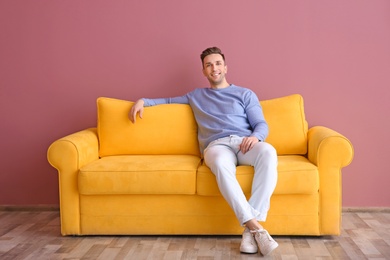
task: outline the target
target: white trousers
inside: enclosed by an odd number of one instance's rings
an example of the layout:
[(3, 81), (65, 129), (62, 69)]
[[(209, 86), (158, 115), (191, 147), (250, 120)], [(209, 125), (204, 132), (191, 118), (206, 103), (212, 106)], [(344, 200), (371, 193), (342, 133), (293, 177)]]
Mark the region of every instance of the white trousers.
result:
[[(220, 192), (233, 210), (241, 225), (254, 218), (258, 221), (265, 221), (270, 207), (270, 198), (276, 186), (277, 180), (277, 153), (273, 146), (265, 142), (259, 142), (255, 144), (251, 150), (244, 154), (239, 150), (239, 146), (244, 138), (233, 135), (228, 137), (216, 140), (210, 143), (204, 152), (204, 157), (206, 165), (211, 169), (216, 178)], [(254, 176), (252, 185), (251, 196), (248, 202), (236, 178), (236, 165), (249, 165), (254, 167)]]

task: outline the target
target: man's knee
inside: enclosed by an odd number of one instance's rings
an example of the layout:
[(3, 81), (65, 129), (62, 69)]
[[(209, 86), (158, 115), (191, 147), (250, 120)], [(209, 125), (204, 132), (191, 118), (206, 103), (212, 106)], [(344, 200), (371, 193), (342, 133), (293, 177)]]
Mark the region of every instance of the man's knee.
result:
[(258, 146), (255, 147), (259, 150), (257, 150), (259, 154), (260, 155), (266, 157), (272, 158), (276, 158), (277, 156), (277, 152), (275, 148), (270, 144), (265, 142), (260, 142)]

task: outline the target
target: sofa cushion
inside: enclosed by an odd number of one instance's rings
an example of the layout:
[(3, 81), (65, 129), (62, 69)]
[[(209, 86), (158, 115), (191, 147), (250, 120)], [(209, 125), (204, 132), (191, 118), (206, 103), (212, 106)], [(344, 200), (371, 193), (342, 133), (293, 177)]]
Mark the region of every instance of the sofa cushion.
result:
[(78, 177), (78, 182), (80, 194), (87, 195), (118, 194), (195, 194), (196, 176), (196, 172), (201, 160), (198, 156), (184, 155), (134, 155), (132, 156), (109, 156), (95, 161), (81, 168)]
[[(319, 189), (319, 176), (317, 167), (310, 162), (303, 156), (293, 156), (278, 156), (278, 179), (274, 194), (278, 195), (281, 194), (317, 194)], [(205, 196), (220, 196), (220, 194), (215, 177), (209, 168), (204, 164), (199, 167), (197, 175), (197, 194)], [(236, 177), (241, 186), (241, 187), (245, 194), (249, 195), (251, 193), (251, 189), (254, 171), (252, 166), (238, 166), (237, 168)]]
[(181, 104), (163, 105), (148, 107), (144, 109), (143, 119), (138, 119), (134, 125), (129, 119), (129, 112), (133, 102), (116, 99), (102, 97), (97, 99), (98, 117), (99, 153), (100, 157), (115, 155), (133, 155), (137, 154), (152, 155), (200, 155), (199, 147), (197, 137), (197, 126), (190, 106)]
[(295, 94), (293, 95), (287, 96), (269, 100), (262, 101), (260, 102), (262, 106), (264, 115), (269, 127), (269, 135), (266, 140), (268, 142), (274, 146), (277, 151), (278, 155), (307, 154), (307, 139), (308, 125), (306, 121), (304, 112), (303, 99), (301, 95)]

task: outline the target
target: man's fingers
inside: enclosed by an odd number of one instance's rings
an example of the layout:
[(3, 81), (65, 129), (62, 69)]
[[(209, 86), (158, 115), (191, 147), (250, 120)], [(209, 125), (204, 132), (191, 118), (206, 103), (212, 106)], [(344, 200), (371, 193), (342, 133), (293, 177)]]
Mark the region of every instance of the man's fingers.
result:
[(140, 118), (142, 119), (143, 115), (143, 111), (144, 109), (143, 104), (144, 106), (144, 101), (141, 99), (134, 103), (130, 111), (130, 121), (134, 123), (136, 122), (137, 113), (139, 113)]
[(251, 138), (245, 137), (247, 138), (244, 138), (240, 146), (240, 149), (243, 154), (244, 154), (253, 148), (253, 147), (257, 142), (253, 140), (257, 140), (258, 139)]
[(137, 110), (133, 107), (130, 112), (130, 121), (133, 123), (137, 122), (136, 121)]
[(132, 107), (131, 111), (130, 112), (130, 121), (134, 123), (136, 122), (137, 114), (139, 114), (139, 116), (142, 120), (143, 114), (143, 109), (141, 108)]
[(133, 107), (132, 107), (129, 113), (129, 118), (132, 123), (134, 123), (135, 122), (134, 111)]
[(250, 146), (250, 145), (247, 141), (247, 139), (244, 139), (240, 146), (240, 149), (243, 154), (244, 154), (249, 150)]

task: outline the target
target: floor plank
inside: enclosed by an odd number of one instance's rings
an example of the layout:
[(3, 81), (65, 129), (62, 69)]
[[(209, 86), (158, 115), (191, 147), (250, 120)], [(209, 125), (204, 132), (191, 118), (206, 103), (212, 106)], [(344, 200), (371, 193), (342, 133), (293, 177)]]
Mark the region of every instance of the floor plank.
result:
[[(59, 211), (14, 211), (0, 211), (0, 259), (24, 259), (97, 259), (108, 260), (135, 259), (140, 260), (145, 259), (192, 260), (258, 259), (260, 254), (243, 254), (239, 252), (241, 237), (237, 236), (107, 236), (61, 237), (60, 232)], [(342, 232), (340, 236), (307, 237), (287, 236), (278, 236), (274, 237), (280, 245), (271, 255), (262, 259), (294, 260), (299, 259), (390, 259), (390, 213), (385, 211), (376, 212), (343, 212)]]

